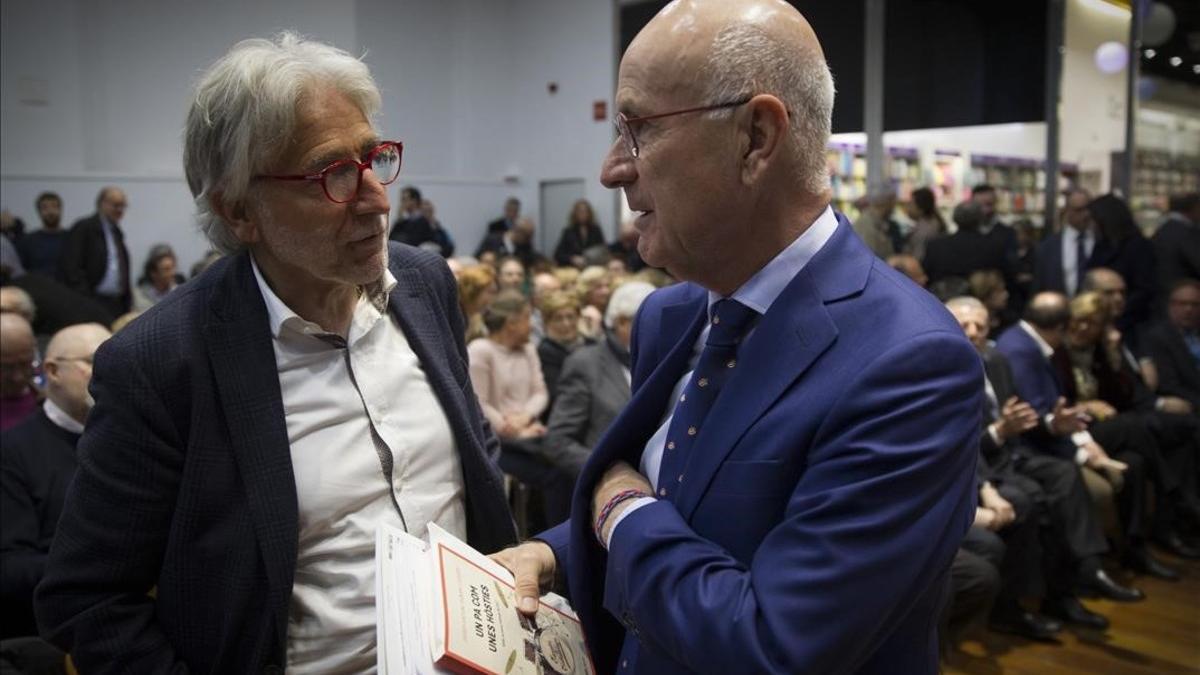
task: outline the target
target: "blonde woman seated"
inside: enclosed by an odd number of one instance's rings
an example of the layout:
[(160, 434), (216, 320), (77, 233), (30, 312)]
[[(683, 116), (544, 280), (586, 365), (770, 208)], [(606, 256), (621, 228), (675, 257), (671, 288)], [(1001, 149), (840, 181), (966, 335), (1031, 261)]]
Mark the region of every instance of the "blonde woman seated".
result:
[(478, 264), (463, 268), (457, 276), (460, 307), (464, 316), (464, 322), (467, 328), (465, 339), (468, 344), (474, 340), (488, 334), (482, 318), (483, 311), (491, 304), (496, 295), (495, 272), (490, 265)]
[(572, 479), (545, 460), (545, 449), (541, 441), (547, 431), (539, 419), (548, 404), (548, 395), (536, 350), (530, 341), (531, 327), (531, 306), (525, 296), (512, 289), (500, 293), (482, 315), (488, 333), (486, 338), (473, 341), (467, 347), (470, 360), (470, 376), (484, 414), (501, 440), (500, 466), (507, 473), (542, 493), (547, 524), (554, 525), (569, 516)]
[(612, 280), (608, 271), (605, 267), (593, 266), (585, 269), (580, 273), (576, 286), (580, 302), (580, 317), (579, 331), (586, 339), (597, 339), (603, 336), (603, 319), (612, 290)]

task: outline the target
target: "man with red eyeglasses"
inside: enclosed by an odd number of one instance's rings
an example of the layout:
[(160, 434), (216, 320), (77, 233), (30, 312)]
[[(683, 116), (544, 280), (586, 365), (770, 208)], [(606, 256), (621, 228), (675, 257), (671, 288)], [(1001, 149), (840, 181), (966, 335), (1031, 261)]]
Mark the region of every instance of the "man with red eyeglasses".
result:
[(601, 182), (623, 190), (639, 231), (638, 251), (647, 263), (685, 281), (650, 294), (637, 314), (631, 340), (631, 400), (593, 449), (576, 485), (569, 521), (495, 557), (516, 573), (520, 606), (527, 609), (538, 591), (564, 578), (586, 632), (598, 673), (935, 673), (938, 665), (935, 624), (946, 594), (949, 565), (976, 512), (975, 469), (984, 390), (981, 361), (952, 317), (934, 298), (873, 255), (845, 217), (834, 213), (825, 159), (833, 102), (833, 82), (817, 38), (804, 18), (784, 0), (678, 0), (666, 6), (632, 42), (621, 62), (616, 94), (617, 136), (601, 166)]
[(480, 410), (466, 370), (465, 331), (452, 276), (441, 256), (387, 240), (389, 202), (385, 186), (398, 178), (403, 146), (380, 138), (371, 122), (381, 97), (364, 63), (340, 50), (286, 33), (272, 40), (244, 40), (206, 71), (196, 87), (186, 125), (184, 165), (203, 229), (225, 258), (145, 313), (97, 352), (92, 387), (96, 403), (79, 446), (79, 467), (36, 600), (42, 634), (71, 653), (81, 672), (365, 672), (376, 666), (375, 530), (386, 522), (421, 537), (434, 522), (484, 551), (496, 551), (516, 539), (496, 462), (498, 445)]

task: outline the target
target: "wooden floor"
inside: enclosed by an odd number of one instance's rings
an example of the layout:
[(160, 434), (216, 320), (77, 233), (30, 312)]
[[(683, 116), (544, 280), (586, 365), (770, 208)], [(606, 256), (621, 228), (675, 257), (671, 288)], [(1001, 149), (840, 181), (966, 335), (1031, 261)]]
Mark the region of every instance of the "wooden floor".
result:
[(1060, 645), (1038, 643), (977, 628), (968, 631), (964, 640), (946, 661), (944, 672), (951, 674), (1023, 674), (1038, 675), (1071, 674), (1096, 675), (1200, 673), (1200, 561), (1185, 561), (1162, 554), (1161, 559), (1184, 572), (1184, 579), (1173, 583), (1150, 578), (1115, 575), (1143, 590), (1148, 598), (1140, 603), (1125, 604), (1099, 600), (1084, 600), (1089, 608), (1108, 617), (1112, 626), (1106, 631), (1098, 632), (1068, 627), (1060, 635)]

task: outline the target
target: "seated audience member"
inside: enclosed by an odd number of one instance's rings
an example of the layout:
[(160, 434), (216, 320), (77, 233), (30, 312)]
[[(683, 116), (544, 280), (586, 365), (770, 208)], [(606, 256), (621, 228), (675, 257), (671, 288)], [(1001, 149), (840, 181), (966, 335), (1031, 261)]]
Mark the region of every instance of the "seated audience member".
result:
[(558, 278), (548, 271), (532, 274), (530, 281), (530, 295), (533, 308), (531, 321), (532, 325), (532, 339), (535, 344), (540, 344), (545, 335), (545, 325), (542, 307), (545, 300), (549, 295), (561, 291), (562, 285)]
[(1178, 533), (1176, 519), (1183, 513), (1199, 515), (1194, 496), (1188, 494), (1180, 483), (1181, 471), (1194, 471), (1193, 459), (1197, 453), (1195, 420), (1183, 418), (1177, 426), (1175, 416), (1155, 410), (1147, 391), (1140, 398), (1144, 400), (1139, 411), (1139, 389), (1135, 371), (1127, 367), (1119, 339), (1105, 334), (1111, 318), (1108, 306), (1101, 294), (1083, 291), (1070, 302), (1071, 316), (1064, 347), (1055, 354), (1054, 361), (1067, 399), (1076, 401), (1095, 421), (1090, 431), (1099, 439), (1115, 436), (1139, 439), (1134, 450), (1144, 458), (1147, 477), (1154, 487), (1155, 504), (1152, 533), (1159, 545), (1176, 555), (1191, 558), (1200, 558), (1200, 551), (1184, 542)]
[(1037, 234), (1032, 221), (1028, 218), (1021, 218), (1013, 222), (1012, 227), (1015, 233), (1017, 244), (1015, 272), (1015, 287), (1010, 290), (1011, 296), (1009, 306), (1015, 316), (1019, 317), (1029, 299), (1033, 295), (1034, 272), (1036, 262)]
[(887, 264), (903, 274), (923, 288), (928, 286), (928, 277), (916, 256), (909, 254), (897, 254), (887, 258)]
[[(939, 621), (939, 640), (943, 654), (961, 640), (962, 633), (972, 624), (982, 621), (988, 616), (1000, 591), (1001, 581), (999, 569), (1005, 556), (1005, 544), (999, 536), (983, 527), (973, 524), (965, 536), (952, 561), (949, 572), (949, 596)], [(977, 511), (976, 523), (980, 519)]]
[(861, 210), (859, 217), (854, 220), (853, 226), (855, 231), (868, 247), (880, 258), (885, 259), (903, 250), (903, 239), (899, 234), (899, 226), (892, 217), (896, 204), (896, 194), (889, 190), (869, 194), (866, 208)]
[(596, 220), (591, 204), (586, 199), (580, 199), (574, 204), (567, 224), (562, 231), (554, 253), (554, 261), (561, 266), (573, 266), (582, 269), (585, 265), (584, 252), (593, 247), (603, 247), (605, 242), (602, 230)]
[(616, 240), (608, 246), (613, 258), (623, 260), (628, 271), (634, 274), (647, 266), (637, 250), (640, 234), (634, 225), (632, 221), (624, 221), (620, 226)]
[(1033, 407), (1040, 420), (1039, 427), (1026, 435), (1038, 450), (1085, 465), (1105, 478), (1118, 494), (1118, 508), (1125, 541), (1122, 563), (1129, 569), (1165, 578), (1173, 578), (1177, 573), (1154, 558), (1146, 545), (1145, 516), (1146, 460), (1142, 453), (1157, 454), (1157, 446), (1152, 436), (1142, 428), (1134, 425), (1098, 423), (1087, 430), (1088, 415), (1081, 406), (1070, 406), (1054, 362), (1055, 351), (1064, 347), (1070, 316), (1067, 300), (1061, 293), (1046, 292), (1035, 295), (1026, 310), (1024, 319), (1003, 333), (995, 346), (1010, 361), (1016, 394)]
[(171, 247), (165, 244), (153, 246), (145, 262), (143, 273), (133, 292), (133, 310), (139, 312), (145, 311), (164, 298), (181, 283), (182, 277), (177, 274), (177, 259)]
[(574, 477), (578, 475), (593, 447), (630, 398), (630, 344), (633, 321), (643, 301), (656, 288), (645, 282), (631, 281), (620, 286), (613, 292), (605, 314), (605, 334), (601, 341), (581, 348), (567, 357), (558, 382), (558, 395), (552, 406), (545, 444), (550, 461)]
[(445, 233), (422, 211), (422, 199), (420, 191), (415, 186), (407, 185), (400, 190), (400, 215), (393, 224), (389, 239), (412, 246), (428, 248), (446, 258), (453, 254), (453, 247)]
[(35, 204), (43, 228), (26, 234), (17, 246), (26, 272), (41, 274), (51, 278), (56, 276), (62, 251), (68, 232), (61, 227), (62, 203), (61, 197), (53, 192), (43, 192), (36, 199)]
[(504, 204), (502, 216), (490, 222), (487, 227), (487, 234), (500, 233), (506, 232), (512, 229), (516, 224), (520, 216), (520, 200), (515, 197), (509, 197)]
[(475, 252), (475, 256), (482, 262), (485, 254), (489, 253), (499, 258), (506, 256), (516, 256), (528, 268), (534, 263), (538, 256), (532, 245), (535, 230), (535, 226), (532, 220), (526, 217), (519, 218), (510, 230), (489, 232), (480, 243)]
[(499, 261), (497, 268), (498, 273), (497, 284), (499, 291), (512, 290), (525, 294), (526, 290), (526, 283), (527, 269), (520, 259), (514, 256), (504, 256)]
[(551, 524), (561, 522), (569, 513), (572, 484), (569, 478), (546, 461), (543, 439), (546, 429), (539, 419), (548, 405), (548, 395), (536, 350), (530, 342), (530, 303), (522, 294), (512, 289), (499, 293), (484, 312), (483, 318), (488, 331), (487, 337), (473, 341), (468, 346), (470, 377), (484, 414), (501, 441), (500, 467), (507, 473), (542, 492), (546, 519)]
[(922, 187), (914, 190), (911, 194), (911, 199), (907, 206), (908, 215), (914, 224), (904, 245), (903, 252), (910, 255), (919, 261), (925, 256), (927, 242), (948, 235), (948, 229), (942, 216), (937, 207), (935, 193), (929, 187)]
[(1097, 261), (1097, 266), (1103, 266), (1117, 272), (1125, 281), (1127, 286), (1125, 310), (1116, 323), (1117, 328), (1128, 334), (1149, 322), (1152, 317), (1158, 280), (1154, 245), (1143, 235), (1125, 200), (1112, 194), (1105, 194), (1088, 203), (1088, 211), (1091, 218), (1096, 224), (1100, 237), (1107, 244), (1105, 256)]
[(578, 329), (579, 317), (579, 303), (575, 294), (559, 291), (547, 295), (542, 302), (542, 314), (546, 333), (538, 345), (537, 350), (551, 405), (556, 398), (558, 380), (564, 363), (567, 357), (578, 348), (589, 342), (581, 336)]
[(34, 385), (37, 358), (36, 343), (31, 325), (25, 318), (15, 313), (5, 312), (0, 314), (0, 431), (13, 427), (36, 410), (40, 396)]
[(620, 258), (615, 257), (611, 257), (605, 267), (613, 278), (627, 277), (630, 273), (626, 261)]
[(1200, 279), (1200, 193), (1191, 193), (1172, 196), (1169, 202), (1170, 211), (1152, 237), (1158, 268), (1158, 289), (1161, 295), (1158, 303), (1160, 307), (1165, 304), (1166, 294), (1174, 288), (1176, 283), (1185, 278)]
[(195, 279), (222, 257), (223, 255), (219, 250), (209, 250), (201, 260), (194, 263), (190, 271), (189, 279)]
[(429, 198), (422, 198), (420, 207), (422, 216), (429, 222), (432, 229), (432, 238), (424, 243), (428, 247), (431, 243), (439, 250), (443, 257), (448, 259), (453, 256), (455, 249), (455, 241), (436, 216), (436, 209), (434, 204)]
[[(968, 278), (972, 272), (985, 269), (1000, 270), (1007, 282), (1011, 274), (1011, 264), (1009, 260), (1006, 240), (994, 234), (1000, 229), (989, 230), (990, 234), (984, 234), (981, 230), (984, 220), (984, 211), (975, 201), (958, 204), (952, 216), (959, 229), (954, 234), (928, 242), (923, 265), (932, 285), (945, 277)], [(1001, 225), (1006, 230), (1010, 229)]]
[[(1118, 585), (1101, 567), (1100, 556), (1109, 548), (1080, 473), (1074, 462), (1037, 451), (1026, 442), (1022, 435), (1039, 427), (1038, 415), (1031, 406), (1017, 397), (1011, 368), (1003, 355), (989, 346), (987, 308), (976, 298), (960, 297), (946, 302), (947, 306), (983, 359), (985, 376), (985, 409), (980, 444), (979, 473), (1001, 487), (1000, 493), (1015, 489), (1028, 497), (1037, 508), (1045, 512), (1036, 519), (1044, 522), (1045, 537), (1040, 566), (1045, 575), (1046, 589), (1042, 612), (1070, 622), (1102, 629), (1108, 625), (1105, 618), (1086, 609), (1075, 595), (1075, 587), (1079, 585), (1113, 599), (1130, 600), (1140, 597), (1141, 592)], [(996, 608), (1009, 614), (998, 617), (995, 628), (1011, 632), (1040, 634), (1036, 622), (1017, 612), (1009, 596)], [(1018, 494), (1011, 501), (1016, 504), (1024, 502)]]
[(989, 328), (989, 334), (997, 335), (1017, 321), (1017, 317), (1010, 310), (1010, 295), (1002, 275), (997, 270), (979, 270), (972, 273), (967, 280), (972, 296), (980, 300), (988, 310), (990, 323)]
[(495, 269), (488, 265), (480, 264), (464, 268), (457, 278), (458, 292), (460, 307), (463, 313), (466, 330), (465, 340), (469, 343), (476, 339), (488, 335), (483, 320), (483, 312), (492, 302), (496, 295)]
[(16, 286), (9, 285), (0, 287), (0, 313), (14, 313), (19, 315), (33, 326), (36, 316), (36, 305), (30, 295), (23, 289)]
[(0, 595), (5, 609), (0, 615), (0, 638), (38, 635), (33, 613), (33, 592), (42, 575), (69, 484), (74, 476), (76, 464), (75, 449), (92, 403), (88, 390), (93, 355), (97, 347), (110, 336), (108, 330), (97, 324), (81, 324), (63, 329), (52, 338), (47, 349), (45, 367), (47, 383), (45, 404), (19, 424), (0, 435), (0, 524)]
[(1200, 410), (1200, 279), (1184, 278), (1175, 282), (1168, 295), (1166, 319), (1152, 326), (1144, 333), (1142, 351), (1151, 361), (1157, 374), (1157, 393), (1161, 396), (1172, 396), (1190, 403), (1192, 414)]
[(580, 332), (586, 339), (600, 339), (603, 329), (603, 319), (611, 293), (611, 278), (606, 268), (598, 266), (585, 268), (581, 273), (576, 283), (576, 288), (580, 303)]

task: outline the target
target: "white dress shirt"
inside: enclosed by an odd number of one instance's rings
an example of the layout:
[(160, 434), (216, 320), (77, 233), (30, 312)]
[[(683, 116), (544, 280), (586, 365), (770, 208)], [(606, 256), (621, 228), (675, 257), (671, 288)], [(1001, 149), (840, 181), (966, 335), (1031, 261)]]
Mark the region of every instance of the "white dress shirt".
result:
[[(287, 655), (289, 673), (374, 672), (376, 663), (376, 622), (374, 556), (376, 527), (383, 522), (399, 527), (418, 537), (425, 537), (429, 522), (435, 522), (456, 536), (465, 539), (466, 525), (463, 478), (451, 429), (416, 356), (395, 319), (361, 296), (343, 347), (339, 338), (295, 314), (272, 291), (255, 263), (254, 270), (269, 316), (299, 506), (298, 554), (289, 614)], [(388, 293), (396, 282), (386, 271), (382, 289)]]
[[(792, 280), (823, 247), (838, 228), (838, 220), (832, 209), (828, 206), (812, 225), (733, 293), (730, 297), (757, 312), (761, 318)], [(639, 470), (655, 488), (659, 496), (667, 496), (668, 487), (660, 484), (660, 472), (666, 437), (680, 396), (688, 383), (705, 345), (709, 331), (707, 322), (693, 345), (687, 369), (672, 390), (671, 402), (659, 427), (647, 443), (642, 454)], [(620, 522), (635, 510), (654, 500), (643, 498), (635, 501), (617, 516), (609, 530), (610, 539)], [(708, 300), (708, 311), (722, 296), (710, 290)], [(753, 324), (741, 343), (745, 345), (754, 332)]]

